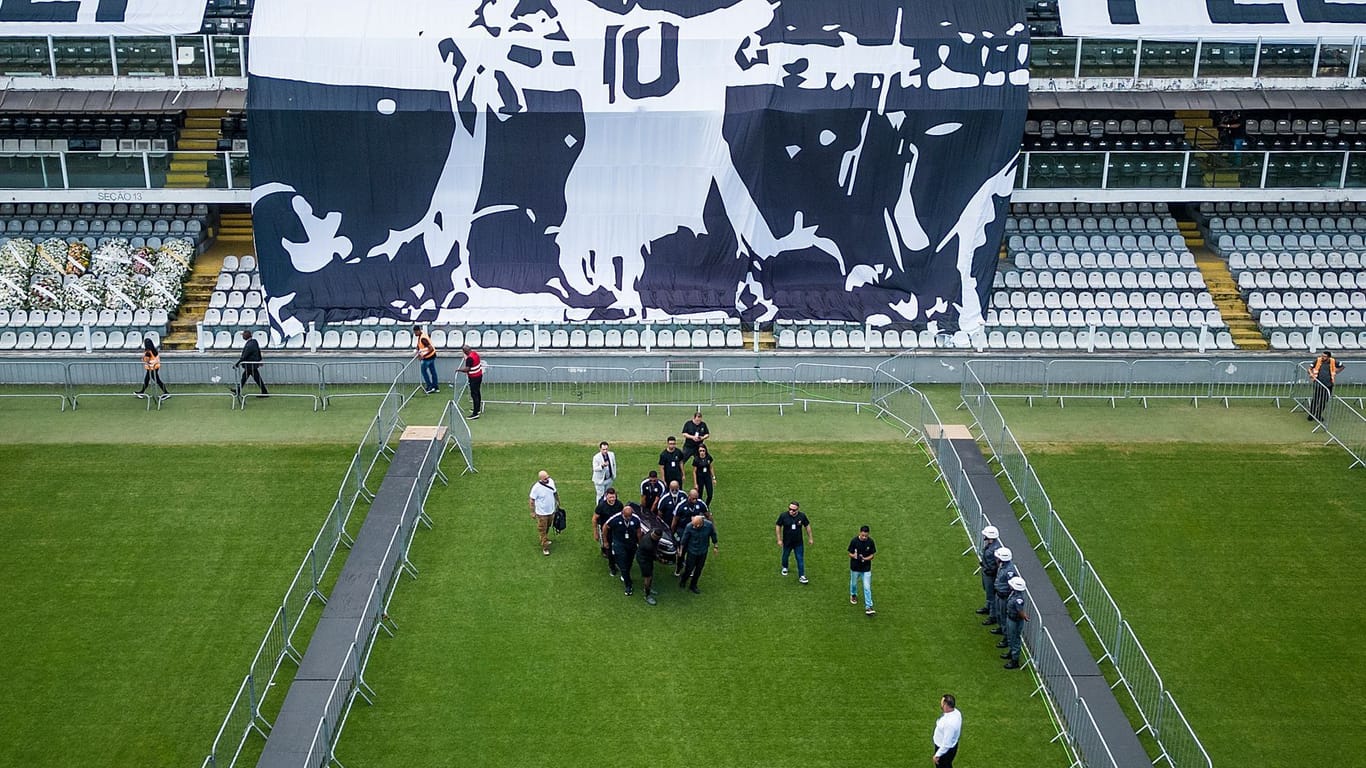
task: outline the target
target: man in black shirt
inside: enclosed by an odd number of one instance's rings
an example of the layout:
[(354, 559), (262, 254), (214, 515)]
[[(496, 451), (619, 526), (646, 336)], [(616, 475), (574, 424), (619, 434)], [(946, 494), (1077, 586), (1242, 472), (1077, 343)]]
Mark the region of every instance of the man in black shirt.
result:
[[(695, 516), (701, 516), (709, 521), (711, 520), (711, 515), (705, 502), (700, 499), (697, 488), (692, 488), (684, 501), (675, 508), (671, 531), (675, 534), (675, 540), (678, 540)], [(681, 556), (675, 563), (675, 576), (682, 575), (685, 564), (684, 560)]]
[(851, 540), (848, 550), (851, 570), (850, 587), (850, 604), (857, 604), (857, 589), (859, 581), (862, 580), (866, 615), (871, 616), (875, 615), (871, 586), (871, 563), (876, 553), (876, 546), (870, 535), (869, 526), (865, 525), (860, 528), (858, 535)]
[(618, 574), (618, 568), (616, 563), (610, 555), (609, 543), (606, 537), (602, 535), (602, 528), (609, 519), (623, 510), (623, 504), (618, 499), (615, 487), (610, 487), (599, 501), (595, 509), (593, 517), (593, 532), (594, 540), (600, 544), (602, 555), (609, 561), (609, 573), (614, 576)]
[(782, 551), (781, 574), (784, 576), (788, 575), (789, 554), (795, 554), (799, 575), (799, 583), (804, 584), (809, 583), (804, 571), (804, 559), (803, 530), (804, 528), (808, 542), (814, 545), (809, 520), (800, 510), (798, 502), (791, 501), (786, 513), (779, 516), (775, 524), (775, 533)]
[(665, 485), (659, 480), (657, 471), (651, 470), (646, 478), (641, 484), (641, 508), (646, 511), (658, 513), (658, 503), (665, 494)]
[(702, 415), (699, 410), (693, 415), (692, 419), (685, 423), (681, 430), (684, 436), (683, 454), (689, 458), (696, 453), (698, 447), (704, 444), (710, 436), (708, 426), (702, 419)]
[(663, 530), (655, 526), (648, 535), (641, 538), (636, 555), (645, 589), (646, 603), (655, 606), (658, 593), (653, 590), (653, 571), (657, 555), (658, 545), (662, 537)]
[(660, 498), (657, 508), (657, 513), (671, 531), (676, 530), (674, 522), (677, 508), (687, 500), (687, 495), (682, 492), (678, 481), (670, 481), (669, 490)]
[(696, 515), (684, 527), (684, 531), (679, 545), (680, 555), (686, 552), (686, 564), (680, 576), (679, 589), (686, 586), (694, 593), (699, 593), (698, 582), (708, 555), (708, 545), (710, 544), (712, 551), (719, 551), (718, 539), (713, 523), (702, 515)]
[(262, 355), (259, 343), (250, 331), (244, 329), (241, 333), (241, 337), (245, 342), (237, 362), (234, 367), (240, 367), (242, 372), (239, 384), (233, 393), (239, 396), (248, 379), (252, 378), (260, 389), (260, 398), (269, 394), (259, 372)]
[(681, 487), (683, 480), (683, 467), (687, 457), (678, 449), (676, 439), (673, 435), (667, 438), (667, 447), (659, 456), (659, 471), (665, 484), (677, 483)]
[(636, 504), (626, 504), (620, 513), (609, 518), (603, 526), (603, 539), (609, 543), (611, 554), (625, 587), (625, 595), (629, 596), (633, 594), (632, 566), (636, 558), (638, 542), (641, 526), (640, 520), (634, 515)]

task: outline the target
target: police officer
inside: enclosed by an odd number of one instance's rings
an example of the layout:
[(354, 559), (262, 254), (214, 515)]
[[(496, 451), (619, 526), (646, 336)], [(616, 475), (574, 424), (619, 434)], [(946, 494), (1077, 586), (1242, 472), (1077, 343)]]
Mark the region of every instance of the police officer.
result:
[(634, 514), (638, 507), (636, 503), (627, 503), (621, 511), (607, 520), (603, 527), (603, 540), (609, 542), (611, 558), (619, 572), (624, 585), (624, 594), (630, 597), (633, 593), (632, 567), (635, 561), (642, 521)]
[(1021, 576), (1015, 576), (1009, 580), (1010, 592), (1004, 604), (1004, 618), (1006, 629), (1006, 642), (1002, 644), (1009, 649), (999, 657), (1008, 660), (1004, 667), (1006, 669), (1016, 669), (1020, 667), (1019, 659), (1022, 640), (1023, 623), (1029, 620), (1025, 600), (1026, 582)]
[[(1016, 567), (1012, 561), (1012, 552), (1008, 547), (1000, 546), (995, 553), (995, 557), (999, 561), (999, 565), (994, 582), (995, 610), (994, 621), (988, 623), (1004, 624), (1004, 613), (1005, 603), (1010, 591), (1009, 580), (1019, 575)], [(1005, 631), (1001, 626), (995, 626), (989, 631), (993, 634), (1003, 635)]]
[(988, 525), (980, 531), (983, 538), (979, 558), (981, 573), (982, 584), (985, 596), (985, 602), (983, 607), (976, 610), (977, 615), (985, 615), (990, 617), (983, 622), (984, 627), (996, 623), (993, 607), (994, 603), (994, 584), (999, 565), (995, 555), (1000, 546), (998, 529), (994, 526)]

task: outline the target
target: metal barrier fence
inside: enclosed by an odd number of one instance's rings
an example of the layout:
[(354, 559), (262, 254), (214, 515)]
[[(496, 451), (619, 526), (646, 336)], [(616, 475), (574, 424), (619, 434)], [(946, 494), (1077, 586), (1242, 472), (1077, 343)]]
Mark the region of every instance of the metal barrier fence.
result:
[[(1322, 407), (1314, 428), (1314, 432), (1322, 432), (1329, 437), (1326, 444), (1336, 444), (1348, 452), (1354, 461), (1348, 469), (1366, 465), (1366, 415), (1349, 404), (1345, 399), (1334, 394), (1336, 387), (1330, 388), (1312, 379), (1307, 386), (1308, 394), (1296, 400), (1296, 409), (1303, 409), (1313, 418), (1313, 400), (1322, 400)], [(1308, 365), (1301, 365), (1306, 379), (1308, 379)], [(1358, 396), (1358, 406), (1362, 401)]]
[[(65, 411), (68, 401), (65, 385), (66, 379), (65, 365), (53, 362), (23, 362), (5, 361), (0, 363), (0, 383), (6, 385), (0, 391), (0, 398), (55, 398), (59, 400), (60, 410)], [(60, 392), (42, 391), (53, 385), (64, 387)], [(21, 385), (10, 386), (10, 382), (33, 382)], [(20, 371), (25, 371), (21, 376)]]
[[(387, 445), (402, 425), (401, 414), (405, 399), (401, 389), (411, 367), (411, 360), (395, 374), (343, 476), (338, 493), (322, 525), (296, 571), (249, 666), (249, 670), (231, 704), (203, 765), (214, 768), (235, 766), (248, 739), (253, 732), (263, 737), (268, 735), (272, 723), (262, 714), (262, 706), (286, 657), (298, 663), (302, 655), (294, 648), (293, 641), (305, 613), (314, 600), (325, 605), (327, 599), (320, 588), (338, 547), (353, 543), (346, 530), (349, 519), (359, 503), (374, 498), (367, 484), (379, 460), (392, 452)], [(310, 363), (291, 369), (296, 379), (322, 387), (322, 367)], [(443, 421), (454, 410), (450, 402), (443, 413)], [(107, 375), (107, 371), (100, 367), (90, 376)], [(100, 365), (96, 363), (72, 363), (68, 367)], [(317, 371), (318, 379), (309, 381), (313, 371)], [(204, 360), (200, 365), (222, 365)]]
[[(1070, 592), (1064, 602), (1075, 602), (1080, 615), (1076, 623), (1086, 622), (1105, 652), (1099, 661), (1109, 659), (1119, 678), (1114, 687), (1124, 686), (1143, 721), (1137, 732), (1150, 731), (1160, 752), (1156, 762), (1167, 761), (1173, 768), (1210, 767), (1209, 757), (1183, 717), (1180, 724), (1165, 728), (1161, 721), (1164, 700), (1172, 700), (1157, 671), (1120, 610), (1058, 514), (994, 400), (993, 386), (977, 375), (978, 361), (966, 363), (961, 395), (978, 428), (1023, 507), (1047, 556), (1045, 567), (1053, 567)], [(1043, 397), (1089, 397), (1122, 398), (1135, 397), (1228, 398), (1232, 392), (1278, 401), (1304, 385), (1295, 365), (1284, 363), (1253, 365), (1250, 371), (1241, 370), (1242, 363), (1206, 363), (1209, 377), (1199, 384), (1177, 384), (1177, 390), (1162, 390), (1166, 383), (1154, 380), (1152, 361), (1051, 361), (1045, 371)], [(1113, 374), (1108, 385), (1100, 375), (1089, 378), (1098, 388), (1079, 391), (1062, 378), (1074, 378), (1082, 367), (1094, 374), (1096, 365)], [(1019, 371), (1011, 369), (1013, 361), (990, 361), (986, 367), (993, 380), (1020, 381)], [(1215, 378), (1217, 370), (1228, 378), (1222, 383)], [(1023, 396), (1007, 387), (1009, 397)], [(1135, 389), (1134, 370), (1141, 374)], [(1063, 721), (1069, 720), (1065, 705)]]

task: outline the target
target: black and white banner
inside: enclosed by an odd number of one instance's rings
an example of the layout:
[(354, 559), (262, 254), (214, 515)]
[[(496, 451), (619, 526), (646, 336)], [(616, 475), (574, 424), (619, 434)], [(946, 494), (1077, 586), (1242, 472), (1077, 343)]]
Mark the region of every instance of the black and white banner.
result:
[(981, 328), (1011, 193), (1027, 101), (1028, 43), (1020, 4), (1011, 0), (464, 0), (258, 0), (253, 25), (249, 97), (256, 244), (272, 317), (288, 333), (311, 321), (335, 321), (376, 313), (422, 321), (507, 321), (714, 315), (905, 322), (942, 330)]
[(195, 34), (200, 31), (205, 13), (206, 0), (0, 0), (0, 37), (38, 36), (87, 37), (166, 36), (180, 34)]
[(1319, 38), (1350, 41), (1355, 36), (1366, 36), (1366, 0), (1187, 0), (1058, 0), (1063, 35), (1076, 37), (1166, 39), (1191, 40), (1203, 38), (1219, 41), (1255, 40), (1259, 37), (1274, 41), (1313, 40)]

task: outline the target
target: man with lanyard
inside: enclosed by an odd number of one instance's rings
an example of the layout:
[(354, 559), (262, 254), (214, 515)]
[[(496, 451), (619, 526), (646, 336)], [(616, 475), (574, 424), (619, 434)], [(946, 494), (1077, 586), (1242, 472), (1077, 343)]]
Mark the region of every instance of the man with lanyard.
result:
[[(677, 541), (681, 531), (685, 534), (691, 520), (699, 516), (711, 522), (711, 515), (705, 502), (700, 499), (697, 489), (693, 488), (686, 497), (675, 509), (671, 528)], [(675, 576), (682, 576), (685, 568), (685, 562), (681, 551), (682, 547), (680, 543), (680, 554), (675, 563)], [(703, 557), (705, 560), (705, 547), (703, 547)]]
[(676, 483), (680, 488), (683, 482), (683, 467), (687, 457), (677, 448), (675, 436), (670, 436), (667, 440), (666, 449), (661, 452), (659, 459), (659, 471), (666, 485)]
[(684, 457), (691, 458), (710, 436), (708, 426), (702, 418), (702, 414), (698, 411), (694, 413), (692, 419), (685, 423), (682, 428), (685, 442), (683, 448)]
[(478, 419), (482, 414), (482, 399), (481, 392), (482, 380), (484, 371), (479, 353), (468, 344), (464, 344), (461, 348), (465, 357), (458, 371), (466, 373), (472, 404), (469, 419)]
[[(1009, 580), (1019, 575), (1018, 570), (1013, 561), (1013, 554), (1008, 547), (1002, 546), (996, 549), (995, 555), (1000, 564), (993, 585), (995, 599), (996, 621), (1003, 626), (1005, 622), (1005, 605), (1010, 592)], [(1004, 635), (1006, 630), (1001, 626), (995, 626), (989, 631), (993, 634)], [(996, 646), (1002, 648), (1007, 647), (1004, 639)]]
[(994, 607), (995, 603), (994, 582), (1000, 564), (995, 556), (996, 550), (1000, 548), (999, 535), (998, 529), (994, 526), (988, 525), (982, 529), (981, 534), (983, 539), (979, 557), (979, 564), (981, 572), (981, 579), (986, 601), (983, 607), (976, 610), (976, 614), (989, 616), (983, 622), (983, 626), (989, 626), (997, 623)]
[(234, 390), (234, 394), (241, 396), (242, 389), (249, 378), (253, 378), (260, 390), (258, 397), (264, 397), (269, 394), (260, 374), (262, 355), (259, 343), (250, 331), (244, 329), (241, 333), (244, 344), (238, 360), (234, 367), (240, 367), (242, 371), (240, 382)]
[(687, 496), (682, 492), (678, 481), (670, 481), (669, 489), (660, 499), (657, 506), (657, 512), (662, 520), (672, 531), (676, 529), (675, 522), (677, 508), (687, 501)]
[(1022, 639), (1023, 623), (1029, 620), (1025, 601), (1026, 581), (1021, 577), (1017, 576), (1010, 579), (1009, 586), (1011, 591), (1005, 603), (1004, 618), (1006, 629), (1006, 642), (1007, 650), (1000, 658), (1008, 660), (1004, 667), (1006, 669), (1016, 669), (1020, 667), (1020, 654)]
[(617, 490), (613, 487), (609, 487), (598, 502), (593, 515), (592, 525), (594, 540), (599, 543), (603, 556), (609, 560), (609, 573), (615, 577), (618, 573), (618, 565), (611, 555), (608, 538), (603, 534), (603, 528), (608, 520), (617, 515), (623, 511), (623, 505), (617, 496)]
[(658, 505), (660, 500), (665, 494), (665, 485), (659, 480), (657, 471), (651, 470), (646, 479), (642, 481), (640, 489), (641, 495), (640, 505), (643, 510), (654, 513), (658, 513)]
[(422, 326), (414, 325), (412, 329), (416, 346), (415, 355), (420, 361), (421, 374), (424, 384), (424, 393), (431, 394), (439, 391), (439, 386), (436, 369), (436, 350), (429, 336)]
[(1321, 421), (1324, 410), (1332, 396), (1336, 374), (1345, 367), (1336, 361), (1328, 350), (1324, 350), (1311, 366), (1309, 373), (1314, 390), (1309, 409), (1307, 420)]
[(616, 464), (614, 452), (610, 451), (608, 442), (604, 441), (600, 443), (600, 450), (592, 459), (592, 480), (595, 486), (596, 498), (603, 498), (608, 487), (612, 486), (616, 475)]
[(710, 543), (712, 551), (719, 551), (718, 539), (713, 522), (700, 514), (693, 517), (685, 527), (679, 546), (681, 556), (686, 551), (686, 564), (680, 576), (679, 589), (686, 586), (695, 594), (701, 593), (697, 585), (708, 555), (708, 547)]
[(620, 573), (620, 577), (624, 585), (624, 595), (631, 596), (633, 592), (632, 568), (636, 558), (641, 522), (634, 514), (636, 504), (626, 504), (621, 511), (610, 518), (603, 524), (603, 539), (609, 543), (611, 557)]
[(795, 554), (799, 577), (798, 581), (802, 584), (809, 583), (804, 571), (804, 558), (803, 531), (805, 531), (807, 542), (814, 545), (809, 519), (800, 510), (798, 502), (792, 500), (788, 507), (787, 513), (779, 516), (775, 524), (775, 532), (778, 544), (782, 550), (781, 575), (788, 576), (789, 555)]

